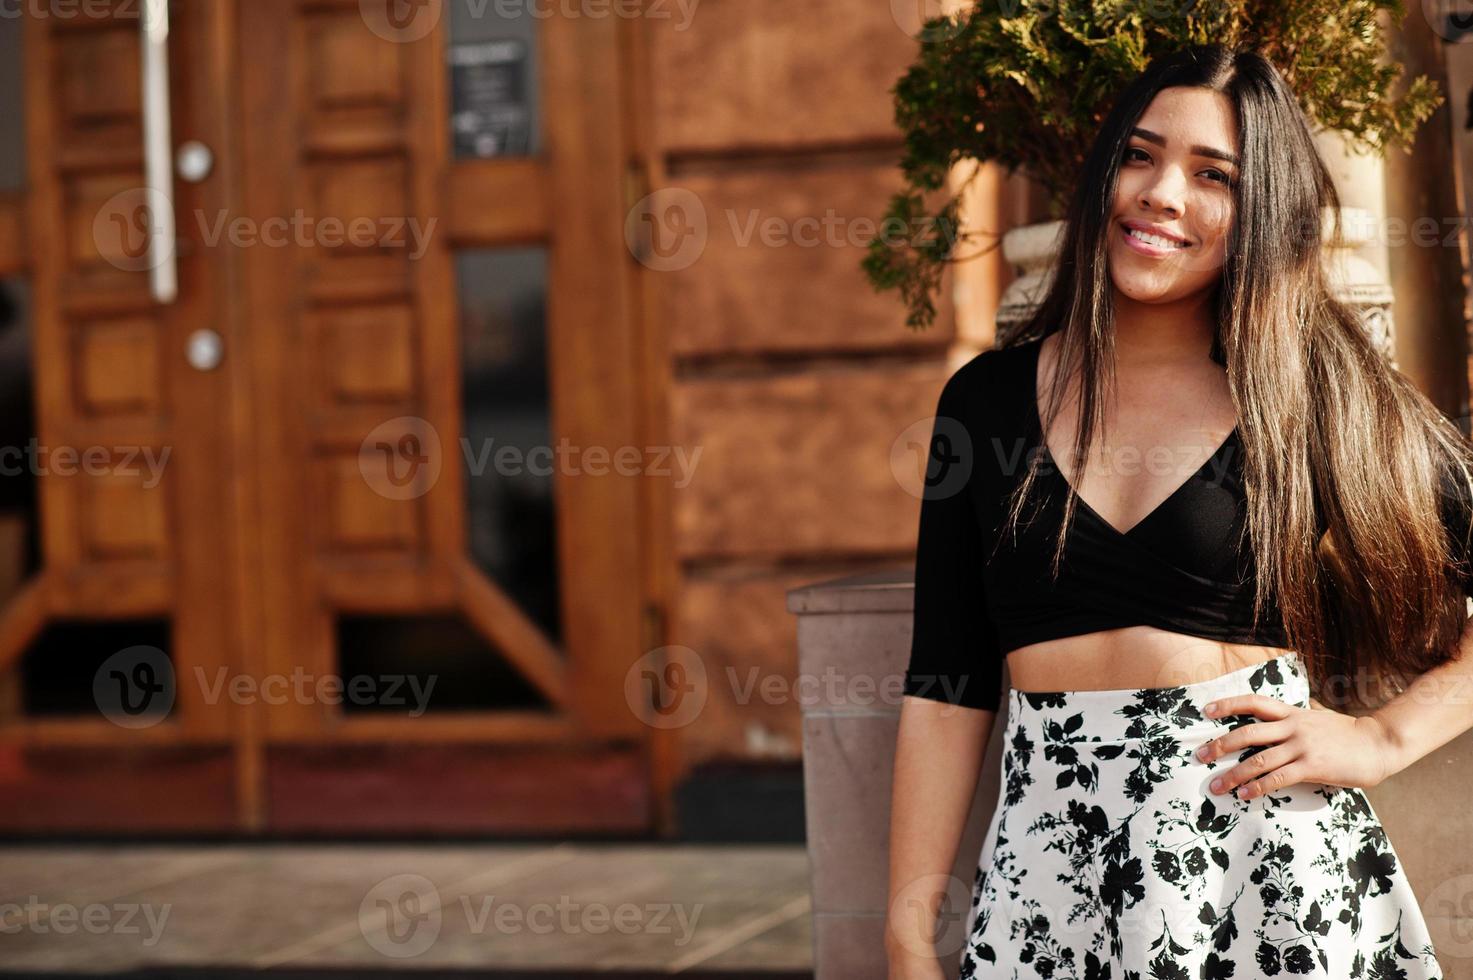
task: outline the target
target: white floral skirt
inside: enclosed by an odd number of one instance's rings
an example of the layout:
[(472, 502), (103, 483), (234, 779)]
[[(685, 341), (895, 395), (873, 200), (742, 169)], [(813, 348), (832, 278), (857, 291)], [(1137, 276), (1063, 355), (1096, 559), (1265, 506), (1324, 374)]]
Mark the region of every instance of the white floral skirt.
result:
[(1307, 782), (1246, 801), (1207, 790), (1210, 779), (1267, 746), (1251, 746), (1204, 764), (1193, 753), (1202, 742), (1257, 719), (1250, 714), (1208, 719), (1201, 706), (1226, 695), (1255, 692), (1307, 708), (1311, 689), (1300, 655), (1290, 651), (1275, 659), (1185, 686), (1131, 690), (1040, 692), (1010, 691), (999, 800), (983, 845), (972, 893), (970, 931), (962, 956), (960, 979), (1042, 977), (1054, 980), (1243, 979), (1264, 976), (1443, 978), (1421, 909), (1382, 825), (1362, 790)]

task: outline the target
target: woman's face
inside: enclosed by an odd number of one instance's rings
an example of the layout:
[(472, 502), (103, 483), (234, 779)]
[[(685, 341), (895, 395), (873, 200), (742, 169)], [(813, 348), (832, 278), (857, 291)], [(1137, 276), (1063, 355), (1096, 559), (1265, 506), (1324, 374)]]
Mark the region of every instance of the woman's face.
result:
[[(1108, 264), (1116, 290), (1133, 300), (1146, 303), (1164, 303), (1184, 298), (1218, 283), (1225, 260), (1227, 237), (1235, 216), (1237, 125), (1232, 102), (1222, 93), (1194, 87), (1173, 87), (1160, 90), (1138, 122), (1121, 161), (1109, 235)], [(1166, 238), (1143, 241), (1131, 234), (1131, 227)]]

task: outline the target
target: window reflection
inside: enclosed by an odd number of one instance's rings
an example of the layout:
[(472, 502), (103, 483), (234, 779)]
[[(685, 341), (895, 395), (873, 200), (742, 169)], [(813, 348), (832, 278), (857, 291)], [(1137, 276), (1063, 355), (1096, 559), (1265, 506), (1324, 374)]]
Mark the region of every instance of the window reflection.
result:
[(546, 324), (547, 257), (544, 248), (465, 250), (456, 257), (462, 348), (463, 441), (461, 455), (467, 474), (469, 552), (476, 564), (556, 641), (560, 636), (552, 467), (556, 457), (551, 431)]

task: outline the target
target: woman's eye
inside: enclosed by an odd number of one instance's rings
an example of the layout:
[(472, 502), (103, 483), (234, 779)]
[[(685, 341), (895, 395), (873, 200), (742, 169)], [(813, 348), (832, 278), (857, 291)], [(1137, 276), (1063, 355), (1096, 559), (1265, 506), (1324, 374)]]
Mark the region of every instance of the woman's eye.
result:
[(1231, 185), (1231, 179), (1228, 175), (1217, 169), (1211, 169), (1204, 172), (1208, 174), (1216, 175), (1216, 179), (1225, 185)]
[(1142, 158), (1149, 159), (1149, 155), (1143, 150), (1137, 147), (1128, 147), (1125, 154), (1126, 162), (1135, 159), (1131, 154), (1140, 154)]

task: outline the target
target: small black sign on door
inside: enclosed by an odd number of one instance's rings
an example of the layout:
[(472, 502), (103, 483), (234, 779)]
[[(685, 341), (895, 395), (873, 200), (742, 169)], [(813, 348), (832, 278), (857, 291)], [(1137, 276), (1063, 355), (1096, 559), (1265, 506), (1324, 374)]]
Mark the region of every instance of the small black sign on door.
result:
[(509, 38), (489, 41), (451, 45), (449, 51), (451, 71), (453, 153), (457, 158), (526, 155), (529, 150), (531, 112), (527, 97), (527, 45), (522, 39)]

